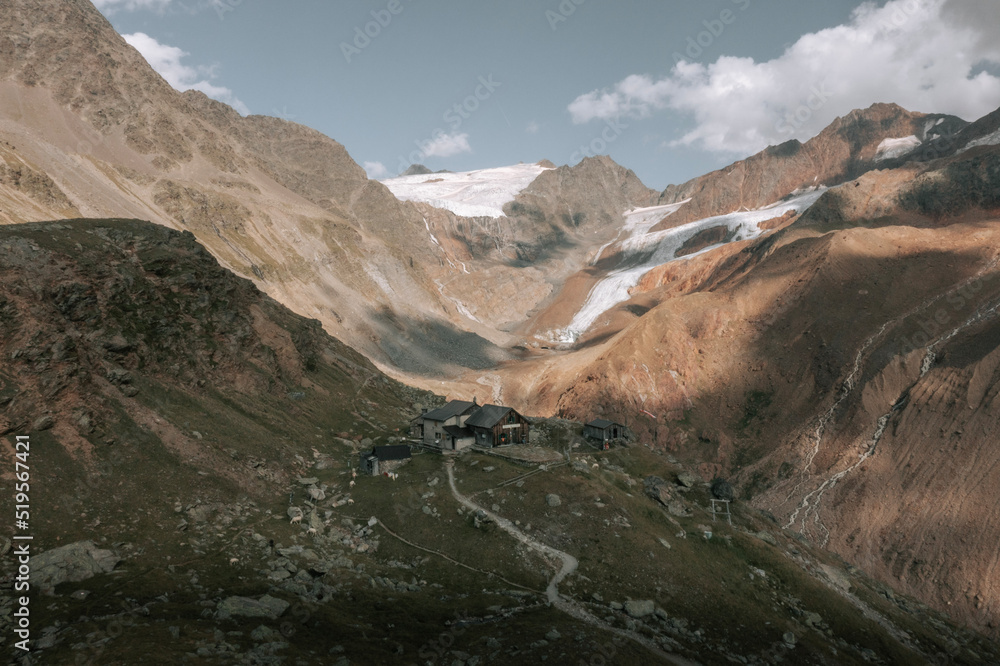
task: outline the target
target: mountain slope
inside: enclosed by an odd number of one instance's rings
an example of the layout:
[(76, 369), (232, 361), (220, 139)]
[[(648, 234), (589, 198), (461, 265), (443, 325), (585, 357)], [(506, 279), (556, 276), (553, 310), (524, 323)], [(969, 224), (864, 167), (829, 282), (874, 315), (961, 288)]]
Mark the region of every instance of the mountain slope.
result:
[(920, 153), (916, 148), (937, 138), (957, 132), (967, 123), (956, 117), (909, 112), (893, 104), (876, 104), (866, 110), (856, 110), (834, 122), (815, 137), (804, 143), (794, 140), (767, 149), (746, 159), (678, 186), (670, 185), (661, 195), (660, 204), (669, 204), (691, 199), (668, 223), (674, 225), (743, 209), (755, 209), (782, 199), (797, 190), (818, 186), (834, 186), (855, 178), (887, 161), (891, 154), (884, 150), (894, 140), (914, 137), (913, 144), (903, 143), (914, 152)]
[(509, 394), (575, 419), (605, 417), (627, 422), (644, 442), (669, 449), (691, 462), (702, 461), (703, 476), (735, 476), (741, 496), (863, 569), (967, 623), (996, 635), (1000, 600), (993, 582), (1000, 526), (976, 506), (991, 506), (997, 485), (993, 395), (1000, 389), (994, 358), (1000, 275), (997, 264), (1000, 149), (982, 144), (952, 157), (869, 173), (826, 192), (802, 216), (755, 240), (732, 243), (694, 258), (668, 263), (647, 273), (624, 303), (607, 313), (575, 350), (511, 372)]
[[(138, 663), (150, 659), (223, 663), (455, 661), (574, 663), (594, 653), (629, 663), (730, 663), (741, 656), (764, 662), (786, 657), (825, 664), (836, 650), (838, 664), (863, 664), (874, 653), (891, 662), (926, 661), (951, 644), (962, 645), (956, 664), (997, 658), (997, 647), (803, 543), (751, 508), (736, 507), (733, 526), (709, 520), (707, 487), (683, 485), (690, 471), (643, 447), (598, 454), (578, 450), (572, 464), (529, 476), (511, 459), (471, 452), (459, 459), (420, 453), (399, 469), (399, 478), (351, 476), (360, 452), (376, 442), (393, 441), (414, 413), (438, 400), (391, 381), (355, 352), (222, 267), (190, 234), (135, 220), (67, 220), (0, 227), (0, 352), (7, 361), (0, 369), (0, 447), (12, 456), (14, 435), (30, 441), (32, 565), (32, 659), (50, 662)], [(538, 421), (531, 428), (541, 451), (557, 457), (580, 438), (579, 424)], [(526, 542), (569, 553), (579, 569), (552, 582), (555, 569), (496, 524), (516, 519)], [(495, 503), (491, 511), (467, 509), (439, 483), (454, 476), (463, 494)], [(0, 598), (0, 645), (12, 649), (13, 598)], [(3, 558), (0, 587), (14, 584), (16, 562)], [(556, 606), (544, 602), (549, 584), (560, 592)], [(10, 548), (10, 527), (0, 535), (0, 550)], [(0, 502), (12, 512), (13, 495)]]
[(625, 209), (645, 203), (654, 195), (631, 173), (608, 160), (588, 160), (531, 189), (502, 218), (464, 217), (422, 204), (399, 202), (383, 184), (368, 179), (341, 144), (309, 128), (274, 118), (246, 117), (198, 92), (177, 93), (158, 76), (87, 1), (18, 0), (0, 18), (0, 159), (0, 221), (11, 223), (66, 217), (123, 217), (144, 219), (191, 232), (226, 266), (299, 313), (316, 318), (331, 332), (398, 375), (450, 376), (512, 358), (520, 339), (511, 335), (574, 272), (585, 266), (591, 243), (610, 240)]

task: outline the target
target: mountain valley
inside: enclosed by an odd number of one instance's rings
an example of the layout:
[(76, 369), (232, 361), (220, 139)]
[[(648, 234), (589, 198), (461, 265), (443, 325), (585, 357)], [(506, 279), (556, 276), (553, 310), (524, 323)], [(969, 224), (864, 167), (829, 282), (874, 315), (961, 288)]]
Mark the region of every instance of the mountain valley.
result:
[[(13, 461), (19, 436), (30, 438), (33, 582), (31, 656), (14, 651), (14, 529), (0, 530), (0, 649), (20, 663), (431, 663), (976, 664), (1000, 662), (998, 399), (1000, 380), (1000, 110), (972, 122), (883, 103), (852, 111), (806, 142), (791, 140), (682, 184), (656, 191), (606, 155), (563, 166), (546, 161), (456, 173), (415, 166), (399, 176), (374, 181), (336, 140), (295, 122), (239, 112), (197, 91), (176, 92), (87, 0), (17, 0), (0, 20), (0, 450)], [(442, 454), (419, 447), (410, 430), (420, 414), (453, 400), (510, 406), (530, 420), (530, 446)], [(366, 451), (408, 443), (414, 452), (396, 477), (355, 475)], [(626, 426), (631, 441), (604, 450), (585, 437), (584, 425), (596, 418)], [(716, 514), (719, 498), (731, 499), (731, 521)], [(17, 480), (11, 463), (0, 474), (5, 490)]]

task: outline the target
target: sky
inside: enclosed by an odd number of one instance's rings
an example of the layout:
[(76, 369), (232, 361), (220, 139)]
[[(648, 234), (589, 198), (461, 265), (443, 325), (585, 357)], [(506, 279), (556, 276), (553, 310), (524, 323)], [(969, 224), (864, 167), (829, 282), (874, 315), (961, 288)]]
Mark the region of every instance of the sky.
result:
[(839, 116), (877, 102), (895, 102), (912, 111), (953, 114), (972, 121), (1000, 107), (1000, 12), (992, 0), (515, 0), (95, 0), (99, 10), (171, 85), (180, 90), (196, 88), (244, 113), (277, 116), (315, 128), (343, 144), (374, 179), (394, 176), (416, 162), (435, 170), (463, 171), (547, 160), (573, 165), (589, 155), (608, 154), (655, 189), (682, 182), (789, 139), (808, 140)]

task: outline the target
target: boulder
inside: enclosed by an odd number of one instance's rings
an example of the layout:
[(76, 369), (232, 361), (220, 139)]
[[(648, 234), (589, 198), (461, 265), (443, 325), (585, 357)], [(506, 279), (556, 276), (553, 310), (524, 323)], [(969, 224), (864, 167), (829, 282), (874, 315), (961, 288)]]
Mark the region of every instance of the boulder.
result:
[(665, 506), (668, 506), (671, 498), (670, 490), (666, 481), (657, 476), (651, 476), (646, 478), (643, 482), (644, 489), (647, 495)]
[(280, 640), (281, 635), (265, 625), (261, 625), (251, 632), (251, 638), (254, 642), (261, 643), (268, 643), (276, 640)]
[(42, 589), (50, 591), (62, 582), (81, 582), (101, 573), (110, 573), (121, 559), (109, 550), (99, 549), (92, 541), (81, 541), (44, 552), (31, 558), (32, 574), (32, 583)]
[(669, 514), (678, 517), (687, 517), (691, 515), (691, 513), (682, 501), (676, 500), (669, 503), (667, 507)]
[(639, 619), (652, 615), (655, 611), (655, 603), (651, 600), (629, 600), (624, 603), (624, 610), (629, 616), (634, 618)]
[(209, 519), (216, 509), (216, 507), (212, 505), (198, 505), (191, 508), (187, 511), (188, 518), (190, 522), (197, 523), (205, 522)]
[(248, 597), (232, 596), (219, 603), (218, 610), (231, 616), (250, 617), (277, 619), (287, 610), (290, 604), (283, 600), (265, 595), (258, 600)]
[(314, 512), (309, 516), (308, 522), (309, 526), (318, 533), (322, 534), (324, 529), (324, 524), (318, 513)]
[(715, 499), (726, 500), (731, 502), (735, 499), (735, 495), (733, 487), (729, 482), (721, 478), (717, 478), (712, 481), (711, 488), (711, 493)]
[(315, 477), (301, 477), (296, 480), (300, 485), (307, 486), (316, 485), (319, 481), (319, 479)]
[(549, 507), (557, 507), (561, 505), (561, 498), (556, 494), (548, 494), (546, 497), (546, 502)]
[(677, 474), (677, 483), (684, 488), (692, 488), (699, 480), (697, 476), (688, 471), (682, 471)]

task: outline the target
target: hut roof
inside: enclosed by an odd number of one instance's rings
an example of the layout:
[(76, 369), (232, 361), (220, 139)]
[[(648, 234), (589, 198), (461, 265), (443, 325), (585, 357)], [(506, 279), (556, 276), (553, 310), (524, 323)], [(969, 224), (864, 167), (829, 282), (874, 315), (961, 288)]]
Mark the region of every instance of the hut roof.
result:
[(423, 414), (419, 418), (424, 418), (425, 420), (440, 421), (445, 421), (455, 416), (465, 413), (469, 408), (475, 406), (474, 402), (454, 400), (441, 407)]
[(621, 427), (625, 427), (623, 425), (615, 422), (604, 419), (596, 419), (586, 424), (588, 427), (592, 427), (597, 428), (602, 430), (612, 426), (617, 425)]
[(490, 428), (494, 426), (509, 413), (513, 411), (512, 408), (488, 404), (483, 406), (466, 420), (466, 427), (477, 427)]

